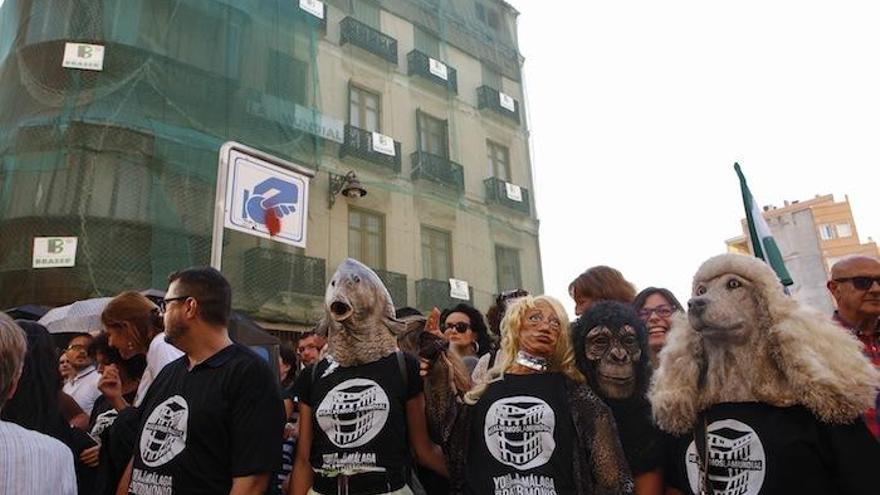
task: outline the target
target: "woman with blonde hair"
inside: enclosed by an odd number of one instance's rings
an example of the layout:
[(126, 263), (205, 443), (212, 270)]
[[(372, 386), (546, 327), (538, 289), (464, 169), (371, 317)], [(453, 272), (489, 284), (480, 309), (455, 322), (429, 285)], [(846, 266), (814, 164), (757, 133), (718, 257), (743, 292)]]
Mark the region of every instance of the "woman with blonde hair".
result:
[(557, 495), (623, 494), (632, 492), (633, 485), (611, 413), (586, 384), (584, 378), (576, 368), (567, 315), (558, 300), (548, 296), (527, 296), (517, 300), (507, 310), (501, 325), (503, 338), (496, 362), (483, 381), (465, 395), (465, 404), (459, 413), (446, 451), (449, 457), (451, 493), (470, 494), (494, 494), (518, 492)]
[[(165, 341), (162, 317), (159, 308), (149, 299), (138, 292), (126, 291), (113, 298), (102, 311), (101, 320), (108, 335), (109, 345), (118, 350), (122, 358), (127, 360), (136, 355), (146, 355), (147, 365), (140, 382), (132, 405), (139, 406), (153, 380), (166, 365), (183, 355), (181, 351)], [(118, 409), (124, 408), (125, 404), (122, 398), (122, 383), (115, 365), (106, 366), (98, 386), (109, 401)]]

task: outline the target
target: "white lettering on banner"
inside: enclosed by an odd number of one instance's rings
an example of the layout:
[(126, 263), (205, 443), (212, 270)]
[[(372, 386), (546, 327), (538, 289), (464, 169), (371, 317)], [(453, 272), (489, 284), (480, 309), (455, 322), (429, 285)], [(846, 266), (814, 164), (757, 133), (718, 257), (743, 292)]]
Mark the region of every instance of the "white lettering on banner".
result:
[(429, 56), (429, 71), (434, 75), (444, 80), (448, 80), (448, 70), (446, 64), (435, 59)]
[(322, 1), (316, 0), (299, 0), (299, 5), (301, 9), (307, 12), (320, 19), (324, 19), (324, 5)]
[(135, 495), (173, 495), (173, 478), (169, 475), (160, 475), (156, 473), (143, 472), (140, 468), (133, 469), (131, 482), (128, 491)]
[(269, 119), (320, 137), (343, 144), (344, 140), (344, 125), (342, 121), (322, 114), (318, 111), (266, 94), (261, 94), (258, 98), (247, 102), (247, 112), (258, 117)]
[(396, 153), (395, 148), (394, 140), (390, 137), (377, 132), (373, 132), (371, 141), (372, 143), (372, 149), (377, 152), (390, 156), (395, 156)]
[(34, 237), (33, 247), (32, 268), (39, 268), (71, 267), (75, 266), (75, 262), (77, 247), (77, 237)]
[(522, 202), (522, 192), (520, 186), (513, 184), (505, 182), (506, 194), (509, 199), (518, 202)]
[(470, 299), (469, 287), (467, 282), (462, 280), (453, 279), (449, 279), (450, 287), (450, 297), (458, 299), (466, 300)]
[(511, 112), (515, 112), (516, 110), (515, 100), (510, 96), (502, 92), (499, 92), (500, 105)]
[(537, 475), (521, 475), (515, 473), (493, 478), (494, 490), (494, 495), (556, 495), (557, 493), (554, 480), (550, 477)]
[(65, 68), (99, 71), (103, 71), (104, 53), (104, 45), (97, 45), (77, 43), (65, 43), (65, 47), (62, 65)]

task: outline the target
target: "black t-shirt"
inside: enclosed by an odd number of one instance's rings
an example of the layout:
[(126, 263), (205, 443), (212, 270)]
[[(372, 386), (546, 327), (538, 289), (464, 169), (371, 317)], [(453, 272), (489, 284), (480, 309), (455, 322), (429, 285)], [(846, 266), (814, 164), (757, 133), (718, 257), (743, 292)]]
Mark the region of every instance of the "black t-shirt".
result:
[(175, 494), (227, 494), (231, 488), (232, 478), (272, 472), (280, 468), (284, 411), (276, 383), (266, 362), (245, 346), (232, 344), (188, 370), (188, 358), (184, 356), (166, 365), (153, 382), (140, 408), (140, 424), (133, 462), (133, 470), (129, 493), (134, 495)]
[(525, 493), (537, 495), (573, 495), (575, 491), (573, 478), (574, 430), (567, 399), (564, 374), (556, 373), (520, 375), (506, 374), (502, 380), (491, 384), (474, 407), (469, 435), (465, 493), (475, 495), (503, 495)]
[[(829, 425), (818, 420), (803, 406), (779, 408), (762, 403), (723, 403), (712, 407), (697, 420), (702, 423), (705, 416), (705, 441), (700, 427), (696, 436), (702, 443), (709, 442), (709, 481), (716, 494), (736, 493), (742, 495), (797, 494), (801, 495), (840, 494), (875, 494), (879, 492), (874, 471), (880, 465), (880, 447), (860, 420), (848, 425)], [(688, 494), (699, 494), (702, 475), (698, 450), (692, 434), (679, 437), (667, 437), (668, 453), (665, 479), (668, 484)]]
[(405, 404), (423, 391), (418, 360), (405, 354), (406, 387), (396, 353), (368, 364), (350, 367), (333, 366), (325, 359), (316, 364), (316, 369), (305, 368), (294, 387), (303, 403), (311, 407), (313, 436), (310, 461), (315, 470), (328, 472), (369, 470), (378, 467), (397, 473), (410, 465)]
[[(117, 417), (118, 413), (103, 394), (96, 399), (91, 412), (89, 426), (91, 435), (96, 438), (101, 436), (104, 431), (111, 426)], [(132, 404), (136, 394), (136, 390), (123, 395), (123, 398), (127, 403)]]

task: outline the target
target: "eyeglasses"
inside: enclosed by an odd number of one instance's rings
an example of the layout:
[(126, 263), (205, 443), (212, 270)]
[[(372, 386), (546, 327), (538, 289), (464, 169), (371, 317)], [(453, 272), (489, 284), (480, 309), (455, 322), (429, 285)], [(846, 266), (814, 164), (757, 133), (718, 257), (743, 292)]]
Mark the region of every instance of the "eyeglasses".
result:
[(644, 308), (638, 311), (638, 315), (640, 319), (645, 320), (649, 319), (652, 313), (656, 313), (659, 317), (663, 318), (667, 318), (671, 316), (676, 310), (675, 308), (669, 305), (660, 305), (653, 308)]
[(86, 346), (78, 344), (73, 344), (68, 346), (65, 350), (66, 351), (84, 351), (86, 350)]
[[(528, 322), (534, 325), (545, 322), (545, 318), (539, 311), (527, 317)], [(548, 325), (552, 328), (558, 329), (561, 328), (561, 323), (559, 319), (554, 316), (550, 316), (546, 321)]]
[(444, 328), (446, 330), (454, 329), (458, 333), (464, 333), (470, 329), (470, 324), (463, 322), (456, 323), (447, 323)]
[(835, 282), (851, 282), (854, 288), (861, 291), (865, 291), (871, 288), (875, 283), (880, 284), (880, 277), (864, 276), (855, 276), (853, 277), (849, 277), (834, 279)]
[(178, 297), (161, 299), (157, 302), (158, 310), (160, 314), (164, 314), (166, 310), (169, 303), (176, 301), (188, 299), (193, 296), (180, 296)]

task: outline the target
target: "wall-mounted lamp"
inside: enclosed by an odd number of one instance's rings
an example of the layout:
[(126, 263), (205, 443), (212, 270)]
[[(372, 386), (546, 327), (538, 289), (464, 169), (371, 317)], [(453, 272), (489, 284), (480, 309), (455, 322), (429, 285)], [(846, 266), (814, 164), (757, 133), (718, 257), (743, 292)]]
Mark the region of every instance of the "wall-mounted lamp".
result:
[(350, 171), (344, 175), (340, 175), (330, 172), (329, 177), (330, 181), (329, 186), (329, 208), (333, 207), (337, 195), (341, 194), (348, 198), (355, 199), (366, 196), (367, 192), (358, 179), (354, 171)]

